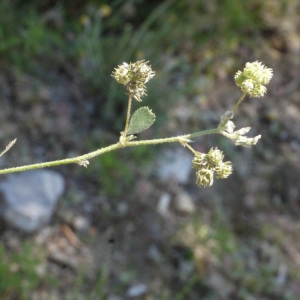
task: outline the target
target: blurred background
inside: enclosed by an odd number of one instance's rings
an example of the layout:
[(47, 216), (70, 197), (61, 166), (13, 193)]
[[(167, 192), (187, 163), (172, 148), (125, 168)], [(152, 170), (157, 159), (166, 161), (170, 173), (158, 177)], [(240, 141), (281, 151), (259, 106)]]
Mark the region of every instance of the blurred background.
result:
[[(116, 142), (124, 125), (127, 103), (123, 88), (111, 78), (111, 71), (122, 63), (144, 59), (149, 61), (157, 75), (147, 84), (148, 94), (142, 104), (149, 106), (157, 116), (156, 124), (138, 137), (145, 139), (172, 136), (215, 127), (224, 111), (232, 109), (241, 94), (233, 79), (235, 72), (242, 69), (247, 61), (260, 61), (275, 71), (265, 97), (245, 100), (235, 117), (237, 128), (252, 126), (251, 136), (262, 134), (261, 140), (251, 149), (236, 147), (223, 136), (211, 136), (195, 139), (194, 148), (204, 153), (217, 146), (225, 152), (225, 160), (232, 160), (234, 172), (228, 179), (216, 181), (212, 187), (204, 189), (196, 186), (189, 152), (178, 144), (135, 148), (109, 153), (93, 159), (86, 169), (75, 164), (52, 168), (52, 175), (60, 178), (51, 185), (49, 198), (58, 198), (45, 220), (34, 227), (25, 227), (30, 223), (26, 218), (23, 223), (5, 215), (9, 188), (16, 192), (19, 205), (26, 202), (26, 195), (36, 195), (42, 185), (39, 180), (26, 184), (31, 191), (25, 193), (22, 184), (9, 185), (9, 177), (1, 175), (0, 276), (0, 299), (105, 299), (109, 300), (138, 299), (152, 300), (279, 299), (300, 299), (300, 192), (299, 188), (300, 160), (300, 4), (298, 0), (236, 0), (110, 1), (48, 0), (17, 1), (1, 0), (0, 5), (0, 139), (2, 149), (11, 139), (18, 138), (17, 144), (0, 159), (1, 168), (76, 156)], [(26, 182), (29, 173), (23, 173), (20, 182)]]

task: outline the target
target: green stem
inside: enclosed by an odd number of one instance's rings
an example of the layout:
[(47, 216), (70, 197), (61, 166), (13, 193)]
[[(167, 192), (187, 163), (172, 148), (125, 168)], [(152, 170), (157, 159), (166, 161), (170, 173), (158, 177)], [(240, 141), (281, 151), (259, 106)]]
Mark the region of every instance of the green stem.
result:
[(36, 169), (48, 167), (51, 167), (59, 165), (75, 163), (79, 163), (81, 162), (103, 154), (117, 149), (121, 146), (117, 143), (104, 148), (102, 148), (84, 155), (78, 156), (73, 158), (69, 158), (65, 159), (46, 162), (42, 163), (38, 163), (29, 165), (22, 166), (9, 168), (0, 170), (0, 175), (3, 174), (18, 172)]
[(17, 139), (15, 139), (10, 142), (9, 143), (3, 151), (1, 152), (0, 157), (4, 155), (7, 151), (9, 151), (12, 146), (13, 148), (13, 146), (15, 143)]
[(196, 156), (197, 152), (198, 151), (196, 151), (188, 144), (187, 144), (184, 146), (188, 149)]
[(182, 143), (182, 142), (191, 138), (205, 135), (210, 134), (214, 134), (219, 133), (219, 128), (214, 129), (206, 130), (190, 134), (178, 136), (167, 138), (156, 139), (135, 141), (126, 142), (125, 145), (119, 142), (111, 145), (91, 152), (83, 155), (72, 158), (67, 158), (65, 159), (46, 162), (16, 167), (8, 168), (0, 170), (0, 175), (3, 174), (25, 171), (42, 168), (55, 166), (59, 165), (76, 163), (80, 164), (81, 162), (86, 161), (102, 154), (122, 148), (138, 146), (145, 145), (152, 145), (177, 142)]
[(244, 99), (247, 93), (245, 92), (244, 92), (239, 99), (235, 106), (233, 110), (233, 113), (235, 113), (237, 109)]
[(192, 138), (197, 137), (205, 135), (213, 134), (217, 134), (220, 133), (220, 129), (218, 128), (213, 128), (215, 129), (211, 129), (205, 130), (191, 134), (185, 136), (183, 137)]
[(134, 96), (130, 95), (128, 100), (128, 104), (127, 113), (125, 126), (122, 136), (125, 138), (127, 134), (129, 123), (131, 112), (132, 99), (133, 97)]

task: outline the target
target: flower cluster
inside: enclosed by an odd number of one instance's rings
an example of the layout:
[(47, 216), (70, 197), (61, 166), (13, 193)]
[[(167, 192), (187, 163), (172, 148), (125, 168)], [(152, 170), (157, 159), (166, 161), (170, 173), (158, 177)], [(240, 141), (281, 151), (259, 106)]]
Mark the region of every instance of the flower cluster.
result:
[(235, 126), (233, 122), (231, 121), (227, 121), (227, 123), (223, 125), (223, 130), (219, 132), (228, 138), (237, 146), (250, 147), (256, 144), (261, 137), (261, 135), (258, 135), (254, 137), (250, 137), (244, 136), (250, 131), (251, 127), (247, 127), (234, 131)]
[(273, 75), (273, 70), (264, 66), (260, 62), (256, 61), (257, 62), (247, 63), (243, 71), (238, 71), (235, 75), (234, 79), (236, 83), (241, 89), (243, 92), (247, 93), (251, 97), (260, 97), (264, 95), (267, 90), (264, 85), (269, 83)]
[(198, 186), (207, 187), (213, 184), (214, 173), (217, 179), (221, 179), (226, 178), (232, 173), (232, 165), (230, 161), (223, 162), (224, 155), (222, 151), (217, 148), (211, 148), (209, 152), (206, 154), (197, 151), (193, 163), (193, 168), (196, 169), (196, 182)]
[(135, 63), (124, 63), (116, 68), (115, 69), (112, 74), (112, 77), (119, 83), (125, 86), (129, 95), (133, 97), (138, 101), (142, 101), (141, 99), (146, 93), (146, 88), (145, 84), (152, 78), (154, 77), (155, 73), (148, 64), (149, 63), (142, 60)]

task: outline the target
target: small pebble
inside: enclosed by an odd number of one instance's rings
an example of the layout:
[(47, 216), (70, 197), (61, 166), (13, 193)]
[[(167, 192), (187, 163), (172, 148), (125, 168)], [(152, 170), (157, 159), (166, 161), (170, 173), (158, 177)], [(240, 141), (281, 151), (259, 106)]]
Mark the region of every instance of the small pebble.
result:
[(132, 286), (127, 290), (126, 295), (131, 298), (140, 296), (146, 293), (147, 292), (147, 288), (146, 285), (142, 284), (137, 284)]
[(175, 207), (179, 212), (188, 213), (192, 213), (196, 210), (194, 202), (192, 198), (188, 193), (184, 192), (181, 192), (177, 194), (175, 198)]
[(171, 200), (171, 195), (168, 193), (163, 193), (160, 197), (158, 201), (157, 208), (158, 213), (162, 216), (165, 217), (167, 217), (168, 216), (170, 212), (169, 211)]

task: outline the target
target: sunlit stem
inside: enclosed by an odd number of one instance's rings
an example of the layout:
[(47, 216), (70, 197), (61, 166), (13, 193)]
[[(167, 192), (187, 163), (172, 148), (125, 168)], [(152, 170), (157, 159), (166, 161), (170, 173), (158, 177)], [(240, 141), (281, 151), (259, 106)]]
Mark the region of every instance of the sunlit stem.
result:
[(215, 129), (210, 129), (201, 131), (187, 135), (182, 136), (184, 137), (189, 138), (199, 137), (200, 136), (212, 134), (216, 134), (220, 133), (220, 129), (218, 128), (213, 128)]
[(146, 145), (154, 145), (166, 143), (170, 143), (177, 142), (181, 144), (184, 138), (188, 140), (192, 138), (209, 134), (215, 134), (220, 133), (220, 128), (214, 128), (216, 129), (211, 129), (197, 132), (195, 133), (178, 136), (166, 138), (145, 140), (135, 141), (128, 141), (124, 143), (119, 142), (114, 144), (91, 152), (83, 155), (72, 158), (69, 158), (47, 162), (9, 168), (0, 170), (0, 174), (5, 174), (10, 173), (19, 172), (42, 168), (55, 166), (59, 165), (76, 163), (81, 165), (81, 163), (93, 158), (101, 155), (108, 152), (123, 148), (130, 147)]
[(0, 157), (4, 155), (5, 153), (11, 149), (17, 140), (16, 138), (10, 142), (9, 143), (4, 150), (0, 153)]
[(245, 92), (244, 92), (239, 99), (235, 106), (233, 110), (233, 113), (235, 113), (239, 106), (241, 104), (245, 97), (247, 93)]
[(189, 144), (186, 144), (185, 147), (189, 149), (195, 156), (197, 153)]
[(129, 95), (128, 104), (126, 119), (125, 127), (123, 132), (122, 134), (124, 138), (126, 137), (128, 129), (129, 123), (131, 112), (132, 98), (134, 97), (131, 95)]
[(235, 106), (232, 112), (235, 113), (240, 105), (243, 101), (247, 94), (248, 93), (244, 92)]

